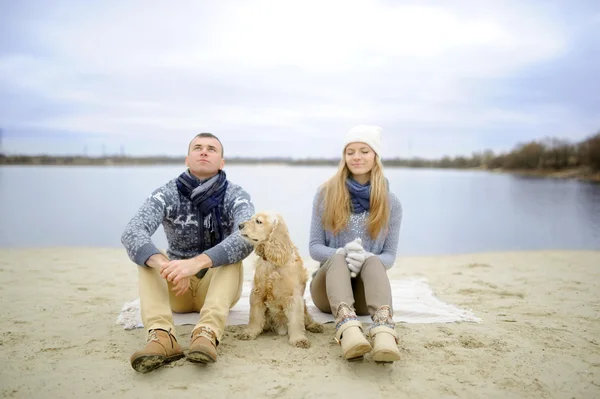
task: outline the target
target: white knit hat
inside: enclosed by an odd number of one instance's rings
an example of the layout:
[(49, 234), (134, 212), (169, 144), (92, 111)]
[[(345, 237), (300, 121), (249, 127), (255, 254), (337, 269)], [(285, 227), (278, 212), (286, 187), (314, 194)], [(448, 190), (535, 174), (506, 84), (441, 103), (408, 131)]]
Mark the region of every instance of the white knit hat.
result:
[(360, 142), (368, 144), (379, 157), (381, 157), (381, 142), (382, 130), (379, 126), (365, 125), (359, 125), (352, 128), (346, 135), (344, 143), (344, 150), (348, 144), (356, 142)]

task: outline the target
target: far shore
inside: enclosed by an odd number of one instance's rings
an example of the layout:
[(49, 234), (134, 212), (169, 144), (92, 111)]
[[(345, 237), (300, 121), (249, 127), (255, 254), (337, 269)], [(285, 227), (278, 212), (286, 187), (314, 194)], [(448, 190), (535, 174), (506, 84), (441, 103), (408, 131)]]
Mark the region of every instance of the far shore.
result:
[(595, 183), (600, 183), (600, 172), (594, 172), (586, 168), (572, 168), (568, 169), (555, 171), (556, 170), (517, 170), (495, 169), (483, 169), (491, 172), (508, 173), (528, 177), (552, 178), (559, 179), (571, 179)]
[[(131, 166), (151, 166), (184, 165), (184, 158), (174, 157), (131, 157), (125, 156), (97, 157), (69, 156), (62, 157), (46, 156), (2, 156), (0, 160), (0, 166), (95, 166), (108, 167)], [(537, 169), (533, 170), (519, 169), (489, 168), (485, 166), (473, 167), (443, 167), (411, 162), (411, 160), (391, 159), (384, 162), (385, 168), (402, 168), (470, 171), (477, 170), (498, 173), (507, 173), (521, 176), (545, 178), (570, 179), (596, 183), (600, 183), (600, 171), (594, 171), (586, 167), (569, 168), (560, 170), (548, 169)], [(339, 159), (300, 159), (278, 158), (234, 158), (227, 158), (227, 165), (260, 165), (283, 166), (335, 166), (339, 165)]]

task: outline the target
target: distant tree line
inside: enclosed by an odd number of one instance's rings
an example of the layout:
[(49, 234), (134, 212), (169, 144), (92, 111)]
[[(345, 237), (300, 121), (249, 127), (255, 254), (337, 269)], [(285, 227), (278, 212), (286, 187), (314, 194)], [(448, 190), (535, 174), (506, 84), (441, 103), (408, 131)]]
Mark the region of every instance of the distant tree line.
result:
[(426, 167), (445, 168), (478, 168), (531, 171), (557, 171), (569, 169), (586, 167), (593, 171), (600, 171), (600, 132), (578, 143), (572, 143), (564, 139), (552, 138), (547, 138), (543, 140), (518, 144), (511, 152), (496, 154), (491, 150), (475, 153), (470, 157), (459, 156), (453, 158), (446, 156), (439, 160), (429, 160), (417, 158), (408, 160), (398, 159), (389, 159), (385, 161), (386, 166)]
[[(550, 138), (518, 144), (511, 152), (496, 154), (490, 150), (474, 154), (470, 157), (461, 156), (453, 157), (446, 156), (438, 160), (429, 160), (420, 158), (406, 159), (395, 158), (385, 160), (386, 167), (442, 168), (465, 169), (470, 168), (499, 169), (511, 171), (559, 171), (569, 169), (584, 168), (594, 172), (600, 172), (600, 131), (579, 143), (572, 143), (564, 139)], [(152, 156), (141, 157), (117, 156), (87, 157), (89, 156), (9, 155), (0, 154), (0, 164), (65, 165), (129, 165), (184, 164), (184, 157)], [(339, 164), (339, 159), (293, 159), (281, 157), (259, 158), (236, 157), (227, 159), (227, 164), (276, 164), (299, 165), (335, 165)]]
[[(139, 157), (129, 156), (73, 156), (67, 155), (63, 156), (41, 155), (7, 155), (0, 153), (0, 164), (11, 165), (96, 165), (100, 166), (111, 165), (183, 165), (186, 157), (166, 156), (143, 156)], [(258, 158), (256, 157), (232, 157), (226, 159), (227, 165), (236, 164), (276, 164), (317, 166), (322, 165), (337, 165), (340, 159), (293, 159), (281, 157)]]

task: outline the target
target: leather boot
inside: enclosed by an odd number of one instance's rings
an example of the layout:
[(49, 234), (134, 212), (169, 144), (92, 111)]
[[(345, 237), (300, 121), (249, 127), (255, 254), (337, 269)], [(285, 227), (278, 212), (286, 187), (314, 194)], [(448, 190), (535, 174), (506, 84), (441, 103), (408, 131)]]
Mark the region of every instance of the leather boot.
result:
[(215, 333), (209, 328), (204, 326), (194, 329), (191, 335), (191, 342), (188, 354), (187, 355), (188, 360), (198, 363), (214, 363), (217, 359), (217, 342)]
[(156, 329), (148, 331), (148, 338), (145, 348), (136, 352), (131, 356), (130, 361), (133, 369), (139, 372), (144, 373), (148, 372), (160, 367), (165, 364), (183, 358), (184, 354), (175, 337), (167, 331), (160, 329)]

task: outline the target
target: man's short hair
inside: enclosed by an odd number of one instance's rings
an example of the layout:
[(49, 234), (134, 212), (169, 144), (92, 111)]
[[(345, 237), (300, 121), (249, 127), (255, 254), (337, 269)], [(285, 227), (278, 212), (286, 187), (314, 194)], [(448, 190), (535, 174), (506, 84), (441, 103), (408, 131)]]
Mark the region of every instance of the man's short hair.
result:
[(206, 138), (213, 138), (217, 140), (220, 143), (221, 147), (221, 153), (222, 159), (224, 156), (224, 149), (223, 145), (218, 137), (211, 133), (207, 132), (203, 132), (196, 135), (190, 142), (188, 146), (188, 155), (190, 151), (190, 147), (193, 141), (197, 138), (203, 137)]

